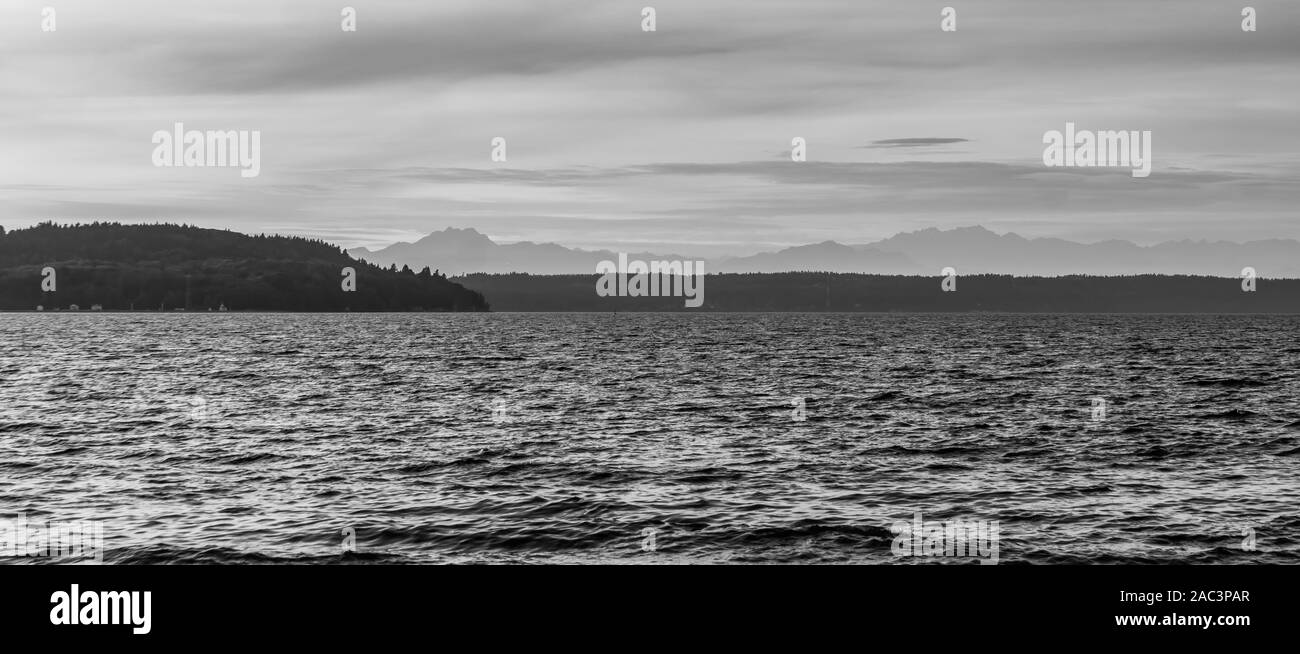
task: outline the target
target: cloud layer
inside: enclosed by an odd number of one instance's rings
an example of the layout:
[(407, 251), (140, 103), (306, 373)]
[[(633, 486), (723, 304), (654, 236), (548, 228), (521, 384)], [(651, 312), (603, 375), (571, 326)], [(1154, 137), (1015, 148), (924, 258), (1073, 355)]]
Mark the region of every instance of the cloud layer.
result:
[[(252, 2), (64, 0), (58, 3), (58, 31), (40, 32), (41, 2), (0, 8), (0, 224), (13, 228), (44, 220), (174, 220), (247, 231), (305, 234), (353, 245), (378, 245), (449, 226), (475, 227), (500, 240), (560, 241), (571, 245), (722, 253), (832, 239), (857, 243), (909, 229), (980, 224), (1035, 235), (1151, 242), (1166, 239), (1300, 237), (1293, 208), (1300, 202), (1300, 132), (1294, 124), (1300, 96), (1300, 6), (1278, 0), (1258, 1), (1259, 32), (1241, 32), (1239, 9), (1213, 0), (1178, 2), (1015, 0), (958, 7), (958, 32), (939, 31), (939, 5), (903, 1), (787, 0), (693, 2), (455, 1), (400, 3), (357, 0), (358, 32), (342, 33), (338, 8), (307, 0)], [(1090, 129), (1152, 130), (1156, 162), (1150, 179), (1131, 180), (1125, 171), (1043, 168), (1041, 135), (1069, 121)], [(248, 181), (229, 169), (153, 168), (150, 135), (177, 122), (198, 129), (258, 129), (263, 135), (262, 176)], [(808, 162), (789, 161), (790, 141), (798, 135), (808, 142)], [(490, 162), (490, 141), (507, 138), (509, 161)], [(643, 5), (657, 7), (657, 32), (640, 31)]]

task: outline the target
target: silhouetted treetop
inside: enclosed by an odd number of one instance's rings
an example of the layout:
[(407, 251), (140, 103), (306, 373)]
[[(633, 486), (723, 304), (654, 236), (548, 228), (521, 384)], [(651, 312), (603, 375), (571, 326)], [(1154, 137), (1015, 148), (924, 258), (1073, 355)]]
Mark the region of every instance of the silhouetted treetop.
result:
[[(0, 308), (30, 310), (41, 304), (48, 309), (78, 304), (83, 310), (97, 304), (107, 310), (175, 308), (216, 309), (223, 305), (232, 310), (332, 311), (451, 311), (488, 309), (482, 295), (440, 277), (386, 269), (350, 257), (342, 248), (320, 240), (264, 234), (253, 236), (227, 230), (207, 229), (172, 223), (135, 225), (107, 222), (67, 225), (45, 222), (30, 228), (0, 233)], [(55, 268), (57, 284), (54, 293), (41, 290), (42, 270), (46, 267)], [(346, 293), (342, 286), (344, 268), (355, 269), (356, 291)]]

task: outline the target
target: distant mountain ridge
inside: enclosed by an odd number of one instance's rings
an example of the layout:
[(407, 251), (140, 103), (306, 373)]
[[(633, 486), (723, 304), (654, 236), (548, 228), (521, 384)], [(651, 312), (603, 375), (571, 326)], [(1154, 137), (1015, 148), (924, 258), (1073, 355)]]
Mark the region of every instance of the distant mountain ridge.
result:
[(1057, 238), (1025, 238), (1015, 233), (999, 234), (977, 226), (949, 230), (929, 229), (899, 234), (883, 240), (857, 247), (864, 251), (878, 250), (902, 254), (921, 266), (923, 274), (932, 274), (944, 267), (952, 266), (961, 274), (1006, 274), (1027, 276), (1094, 275), (1137, 275), (1141, 274), (1239, 276), (1244, 267), (1253, 267), (1261, 277), (1300, 278), (1300, 242), (1288, 239), (1274, 239), (1237, 243), (1222, 241), (1169, 241), (1150, 246), (1141, 246), (1124, 240), (1109, 240), (1093, 243), (1080, 243)]
[[(1024, 276), (1096, 275), (1101, 276), (1141, 274), (1239, 276), (1244, 267), (1253, 267), (1261, 278), (1300, 278), (1300, 241), (1289, 239), (1256, 240), (1242, 243), (1181, 240), (1143, 246), (1121, 240), (1082, 243), (1056, 238), (1026, 238), (1014, 233), (999, 234), (980, 226), (942, 230), (933, 228), (901, 233), (879, 241), (854, 245), (828, 241), (745, 256), (705, 259), (708, 273), (772, 273), (802, 271), (905, 275), (936, 275), (945, 267), (954, 267), (959, 274), (1003, 274)], [(377, 250), (358, 248), (348, 251), (354, 256), (381, 265), (431, 266), (451, 275), (482, 273), (590, 274), (600, 260), (616, 260), (618, 252), (606, 250), (580, 250), (552, 243), (527, 242), (500, 244), (474, 229), (447, 229), (433, 233), (413, 243), (399, 243)], [(629, 258), (647, 260), (700, 259), (677, 254), (629, 253)]]
[[(460, 229), (448, 228), (429, 235), (413, 243), (401, 242), (376, 251), (358, 247), (348, 251), (352, 256), (383, 266), (431, 266), (445, 274), (456, 275), (479, 272), (496, 273), (525, 272), (536, 274), (577, 274), (594, 272), (597, 263), (603, 260), (616, 260), (619, 253), (606, 250), (592, 251), (568, 248), (554, 243), (535, 243), (529, 241), (505, 244), (498, 244), (485, 235), (471, 228)], [(642, 252), (629, 254), (629, 259), (685, 259), (679, 255), (661, 255)]]

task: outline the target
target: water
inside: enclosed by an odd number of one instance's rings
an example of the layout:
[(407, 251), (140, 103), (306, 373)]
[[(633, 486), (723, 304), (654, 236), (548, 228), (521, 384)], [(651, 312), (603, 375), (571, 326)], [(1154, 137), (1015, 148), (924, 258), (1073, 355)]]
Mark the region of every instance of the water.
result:
[[(107, 563), (232, 562), (629, 562), (971, 563), (975, 559), (894, 557), (890, 525), (913, 518), (999, 521), (999, 563), (1289, 562), (1300, 560), (1299, 316), (664, 314), (312, 315), (4, 314), (0, 327), (0, 517), (103, 521)], [(354, 529), (356, 553), (341, 554), (345, 528)], [(794, 420), (796, 397), (804, 397), (805, 421)], [(1093, 398), (1105, 398), (1105, 417), (1093, 415)], [(1254, 529), (1256, 550), (1242, 547), (1246, 529)]]

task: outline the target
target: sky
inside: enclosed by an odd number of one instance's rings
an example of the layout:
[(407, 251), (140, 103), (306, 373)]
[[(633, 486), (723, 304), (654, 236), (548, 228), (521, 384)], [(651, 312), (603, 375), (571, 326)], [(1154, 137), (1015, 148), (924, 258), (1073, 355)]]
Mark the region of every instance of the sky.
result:
[[(13, 229), (45, 221), (176, 222), (248, 232), (311, 236), (349, 247), (379, 247), (449, 227), (474, 227), (500, 242), (549, 241), (575, 247), (719, 256), (824, 241), (862, 243), (917, 229), (982, 225), (995, 231), (1087, 241), (1300, 238), (1300, 4), (1291, 0), (941, 0), (408, 0), (221, 0), (7, 0), (0, 9), (0, 225)], [(1152, 131), (1153, 167), (1147, 179), (1120, 168), (1046, 168), (1043, 135), (1070, 122), (1089, 130)], [(153, 133), (179, 123), (197, 130), (259, 130), (261, 174), (245, 179), (235, 168), (155, 167)], [(1242, 32), (1241, 7), (1256, 8), (1258, 32)], [(956, 9), (956, 32), (939, 29), (944, 6)], [(791, 161), (791, 139), (807, 141), (807, 161)], [(340, 29), (345, 5), (356, 9), (356, 32)], [(642, 7), (656, 9), (656, 31), (642, 31)], [(506, 138), (506, 162), (490, 160), (495, 137)], [(55, 9), (56, 30), (42, 31), (43, 8)]]

